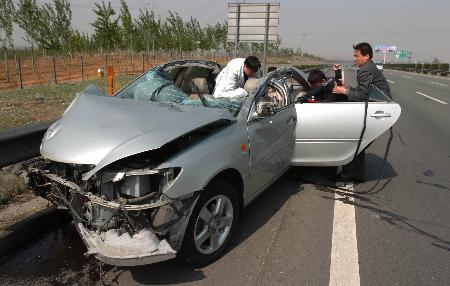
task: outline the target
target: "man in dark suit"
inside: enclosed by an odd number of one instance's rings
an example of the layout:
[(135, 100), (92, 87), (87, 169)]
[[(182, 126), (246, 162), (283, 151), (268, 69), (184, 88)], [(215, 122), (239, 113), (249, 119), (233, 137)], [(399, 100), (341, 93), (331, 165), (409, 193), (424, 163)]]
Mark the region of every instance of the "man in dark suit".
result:
[[(357, 72), (357, 88), (336, 85), (333, 90), (333, 94), (345, 94), (349, 101), (368, 101), (368, 98), (371, 84), (375, 86), (390, 98), (392, 98), (388, 82), (386, 80), (382, 72), (378, 69), (373, 61), (372, 62), (373, 52), (372, 47), (367, 43), (363, 42), (353, 46), (354, 50), (354, 58), (355, 64), (360, 68)], [(366, 180), (365, 165), (365, 150), (362, 150), (354, 159), (353, 161), (343, 167), (341, 177), (342, 179), (346, 180), (350, 179), (356, 182), (362, 182)]]
[(382, 72), (378, 69), (373, 61), (372, 62), (373, 52), (372, 47), (367, 43), (363, 42), (353, 46), (354, 50), (354, 60), (359, 69), (357, 73), (357, 80), (358, 84), (356, 88), (336, 85), (332, 92), (335, 94), (345, 94), (350, 101), (367, 101), (370, 88), (370, 84), (374, 85), (390, 98), (392, 98), (388, 82), (386, 80)]

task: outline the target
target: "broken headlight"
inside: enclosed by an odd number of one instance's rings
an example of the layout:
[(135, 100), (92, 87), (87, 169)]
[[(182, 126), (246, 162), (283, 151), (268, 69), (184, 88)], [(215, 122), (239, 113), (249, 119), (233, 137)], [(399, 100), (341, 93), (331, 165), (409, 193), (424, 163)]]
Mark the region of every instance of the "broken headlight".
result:
[(126, 197), (131, 197), (136, 198), (146, 196), (153, 193), (155, 195), (163, 193), (172, 183), (181, 171), (181, 168), (169, 168), (165, 169), (155, 170), (149, 169), (131, 170), (124, 172), (118, 172), (111, 181), (116, 182), (121, 182), (119, 192)]

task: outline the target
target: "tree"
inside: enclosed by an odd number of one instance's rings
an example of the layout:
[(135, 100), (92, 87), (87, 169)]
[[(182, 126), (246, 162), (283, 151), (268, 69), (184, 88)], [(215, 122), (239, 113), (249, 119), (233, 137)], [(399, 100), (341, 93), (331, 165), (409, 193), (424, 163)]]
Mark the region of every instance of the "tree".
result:
[(88, 35), (84, 33), (80, 33), (79, 31), (75, 30), (74, 30), (67, 42), (66, 45), (66, 51), (69, 52), (80, 52), (90, 50), (94, 48), (95, 47), (92, 43), (91, 39)]
[(214, 36), (215, 34), (214, 41), (214, 48), (217, 49), (224, 48), (228, 45), (226, 45), (227, 41), (228, 27), (226, 22), (222, 23), (224, 24), (217, 23), (214, 27), (215, 31)]
[(35, 28), (40, 25), (41, 18), (40, 13), (39, 7), (37, 5), (35, 0), (20, 0), (18, 4), (18, 8), (16, 14), (16, 23), (25, 31), (26, 35), (25, 39), (28, 43), (33, 44), (33, 41), (37, 42), (39, 37), (39, 33)]
[(15, 14), (15, 9), (14, 5), (11, 0), (0, 0), (0, 40), (4, 49), (8, 47), (13, 48), (13, 41), (12, 37), (13, 31), (13, 21)]
[(139, 41), (140, 47), (145, 49), (150, 50), (150, 42), (152, 46), (152, 50), (161, 46), (158, 40), (156, 43), (156, 39), (159, 39), (161, 34), (160, 30), (161, 28), (161, 20), (156, 18), (154, 12), (149, 10), (146, 8), (141, 10), (138, 18), (135, 23), (136, 29), (139, 36), (137, 38)]
[(93, 10), (96, 15), (97, 15), (97, 19), (92, 24), (95, 30), (93, 37), (100, 47), (110, 50), (109, 49), (120, 43), (120, 28), (118, 23), (120, 18), (112, 19), (112, 17), (116, 14), (109, 1), (107, 7), (103, 0), (101, 4), (95, 3), (96, 9)]
[(164, 29), (163, 35), (167, 35), (168, 37), (166, 43), (168, 43), (171, 49), (177, 48), (181, 51), (186, 49), (187, 44), (186, 43), (186, 38), (190, 36), (186, 32), (182, 18), (176, 12), (174, 13), (168, 10), (169, 16), (165, 20), (163, 25)]
[(136, 34), (136, 30), (134, 22), (129, 10), (128, 6), (125, 0), (121, 0), (120, 16), (121, 24), (122, 22), (121, 32), (122, 46), (124, 47), (128, 47), (132, 49), (134, 49), (134, 45)]
[(50, 4), (46, 3), (43, 9), (42, 9), (44, 17), (51, 19), (50, 21), (51, 35), (55, 38), (55, 42), (64, 50), (69, 50), (70, 48), (68, 45), (68, 43), (71, 38), (73, 34), (73, 30), (71, 25), (72, 13), (68, 0), (54, 0), (54, 9)]
[(35, 0), (19, 0), (18, 9), (16, 15), (16, 23), (26, 32), (27, 36), (25, 39), (31, 44), (35, 43), (39, 46), (47, 50), (53, 50), (57, 51), (66, 49), (67, 44), (73, 32), (71, 25), (72, 12), (68, 0), (53, 0), (53, 5), (46, 3), (42, 6), (37, 5)]

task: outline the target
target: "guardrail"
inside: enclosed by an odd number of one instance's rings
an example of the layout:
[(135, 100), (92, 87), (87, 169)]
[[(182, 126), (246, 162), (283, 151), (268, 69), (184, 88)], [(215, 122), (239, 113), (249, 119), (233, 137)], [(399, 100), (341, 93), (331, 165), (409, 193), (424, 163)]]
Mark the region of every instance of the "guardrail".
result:
[(39, 150), (42, 139), (46, 131), (56, 120), (55, 120), (30, 124), (15, 128), (8, 129), (0, 133), (0, 167), (8, 166), (40, 155)]
[(438, 75), (447, 77), (450, 73), (449, 66), (449, 64), (408, 64), (405, 63), (401, 64), (384, 64), (385, 69), (391, 69), (410, 72), (421, 73), (425, 74)]
[(299, 69), (304, 71), (305, 72), (310, 72), (310, 71), (318, 69), (319, 70), (325, 70), (333, 67), (333, 65), (332, 65), (326, 64), (328, 65), (295, 65), (295, 67)]

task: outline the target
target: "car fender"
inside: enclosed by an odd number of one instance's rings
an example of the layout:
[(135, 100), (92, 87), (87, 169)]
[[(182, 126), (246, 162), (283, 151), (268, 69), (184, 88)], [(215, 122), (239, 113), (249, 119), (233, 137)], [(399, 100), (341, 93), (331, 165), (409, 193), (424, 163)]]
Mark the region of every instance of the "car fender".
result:
[(170, 158), (159, 166), (157, 169), (163, 169), (173, 167), (181, 167), (181, 172), (173, 182), (163, 193), (170, 198), (177, 198), (199, 190), (203, 190), (218, 174), (227, 169), (235, 169), (241, 174), (244, 187), (244, 199), (245, 197), (245, 190), (248, 183), (249, 171), (249, 155), (247, 147), (248, 138), (246, 131), (246, 123), (238, 121), (194, 145), (188, 147)]

